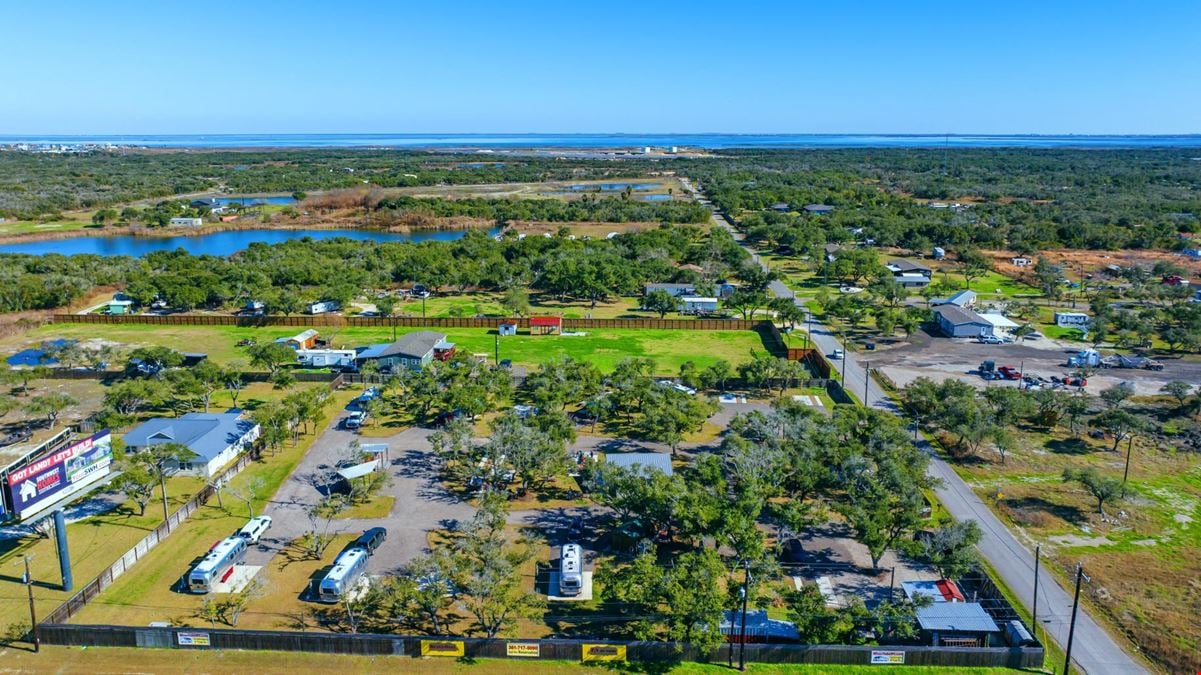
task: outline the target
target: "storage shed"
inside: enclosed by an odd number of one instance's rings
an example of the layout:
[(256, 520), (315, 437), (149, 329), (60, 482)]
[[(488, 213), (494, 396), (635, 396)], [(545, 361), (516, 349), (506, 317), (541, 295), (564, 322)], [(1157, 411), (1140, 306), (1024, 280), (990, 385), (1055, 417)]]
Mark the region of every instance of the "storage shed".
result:
[(516, 322), (505, 322), (498, 325), (498, 332), (500, 336), (515, 336), (517, 333), (518, 326)]

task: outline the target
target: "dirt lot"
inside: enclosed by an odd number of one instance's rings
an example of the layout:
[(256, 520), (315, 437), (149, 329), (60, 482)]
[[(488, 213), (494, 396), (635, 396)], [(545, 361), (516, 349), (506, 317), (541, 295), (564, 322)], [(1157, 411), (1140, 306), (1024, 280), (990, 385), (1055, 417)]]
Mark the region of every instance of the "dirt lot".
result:
[[(994, 384), (979, 378), (977, 370), (982, 360), (994, 360), (997, 366), (1010, 365), (1032, 375), (1047, 377), (1064, 375), (1073, 370), (1065, 366), (1068, 357), (1083, 348), (1081, 344), (1044, 338), (1011, 344), (995, 345), (980, 344), (969, 339), (937, 337), (926, 333), (918, 333), (908, 342), (898, 342), (888, 345), (880, 345), (877, 351), (864, 358), (890, 378), (898, 386), (903, 386), (919, 377), (928, 377), (937, 381), (956, 377), (982, 387)], [(1088, 390), (1095, 393), (1121, 382), (1131, 382), (1140, 395), (1156, 394), (1165, 382), (1178, 379), (1190, 382), (1201, 382), (1201, 361), (1181, 358), (1160, 358), (1166, 368), (1160, 372), (1128, 369), (1101, 370), (1089, 378)]]

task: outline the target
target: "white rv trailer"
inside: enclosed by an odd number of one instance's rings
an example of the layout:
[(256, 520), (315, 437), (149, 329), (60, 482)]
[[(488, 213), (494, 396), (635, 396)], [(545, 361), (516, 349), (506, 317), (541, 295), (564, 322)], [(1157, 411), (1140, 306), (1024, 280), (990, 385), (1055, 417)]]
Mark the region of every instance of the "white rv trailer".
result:
[(236, 534), (219, 541), (191, 571), (187, 578), (187, 586), (189, 591), (193, 593), (207, 593), (211, 591), (214, 582), (220, 580), (225, 574), (229, 570), (244, 559), (248, 541), (242, 534)]
[(570, 543), (561, 546), (560, 559), (559, 593), (563, 596), (574, 596), (580, 594), (582, 587), (582, 550), (578, 544)]
[(346, 550), (338, 555), (330, 572), (320, 581), (318, 589), (318, 601), (326, 603), (335, 603), (339, 601), (344, 593), (353, 588), (365, 570), (370, 552), (365, 548), (357, 546)]

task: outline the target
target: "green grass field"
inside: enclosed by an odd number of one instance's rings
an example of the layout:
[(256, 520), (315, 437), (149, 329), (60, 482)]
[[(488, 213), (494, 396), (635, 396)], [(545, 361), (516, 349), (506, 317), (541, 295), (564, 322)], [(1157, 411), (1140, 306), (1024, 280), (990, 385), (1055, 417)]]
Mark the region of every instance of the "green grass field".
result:
[[(606, 372), (626, 357), (645, 357), (655, 359), (659, 374), (675, 374), (686, 360), (704, 367), (722, 358), (736, 365), (749, 359), (752, 350), (763, 352), (765, 348), (759, 335), (751, 331), (714, 331), (615, 329), (587, 330), (585, 336), (533, 336), (522, 334), (500, 338), (499, 356), (520, 365), (532, 366), (566, 355), (587, 360)], [(10, 352), (54, 338), (102, 339), (130, 347), (156, 345), (207, 353), (214, 360), (225, 363), (236, 360), (247, 361), (245, 351), (236, 347), (237, 341), (249, 338), (264, 341), (295, 334), (299, 330), (282, 327), (255, 328), (174, 326), (51, 324), (0, 343), (0, 349)], [(340, 329), (319, 329), (335, 346), (352, 346), (392, 341), (392, 330), (385, 328), (344, 328)], [(492, 329), (446, 329), (447, 336), (463, 352), (493, 355), (497, 337)], [(396, 331), (397, 336), (422, 329), (403, 328)]]
[[(289, 652), (176, 650), (169, 649), (45, 647), (39, 655), (16, 648), (5, 650), (6, 672), (99, 675), (111, 673), (150, 672), (163, 674), (224, 672), (229, 673), (292, 673), (311, 672), (367, 673), (392, 672), (443, 675), (473, 673), (492, 675), (535, 675), (577, 672), (604, 673), (608, 672), (667, 673), (682, 675), (705, 675), (734, 672), (723, 664), (656, 664), (648, 668), (611, 663), (588, 665), (565, 661), (509, 659), (417, 659), (399, 656), (360, 656)], [(900, 673), (904, 675), (931, 675), (949, 673), (947, 669), (915, 666), (773, 665), (749, 663), (746, 671), (759, 675), (796, 674), (865, 675), (871, 673)], [(968, 669), (954, 670), (965, 675), (1000, 675), (1021, 672), (1002, 668)]]

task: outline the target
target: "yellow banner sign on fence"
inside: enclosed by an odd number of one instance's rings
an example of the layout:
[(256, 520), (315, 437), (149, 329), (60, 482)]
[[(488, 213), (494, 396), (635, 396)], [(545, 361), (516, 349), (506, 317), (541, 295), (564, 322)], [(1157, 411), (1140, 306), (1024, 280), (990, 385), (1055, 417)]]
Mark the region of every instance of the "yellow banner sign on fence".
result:
[(599, 644), (586, 644), (582, 644), (582, 660), (587, 661), (622, 661), (626, 660), (627, 649), (625, 645)]
[(420, 648), (421, 656), (426, 657), (463, 657), (465, 654), (465, 647), (463, 642), (459, 641), (425, 640), (421, 640)]
[(540, 643), (515, 643), (511, 642), (506, 644), (506, 652), (508, 657), (523, 657), (536, 658), (540, 657)]

